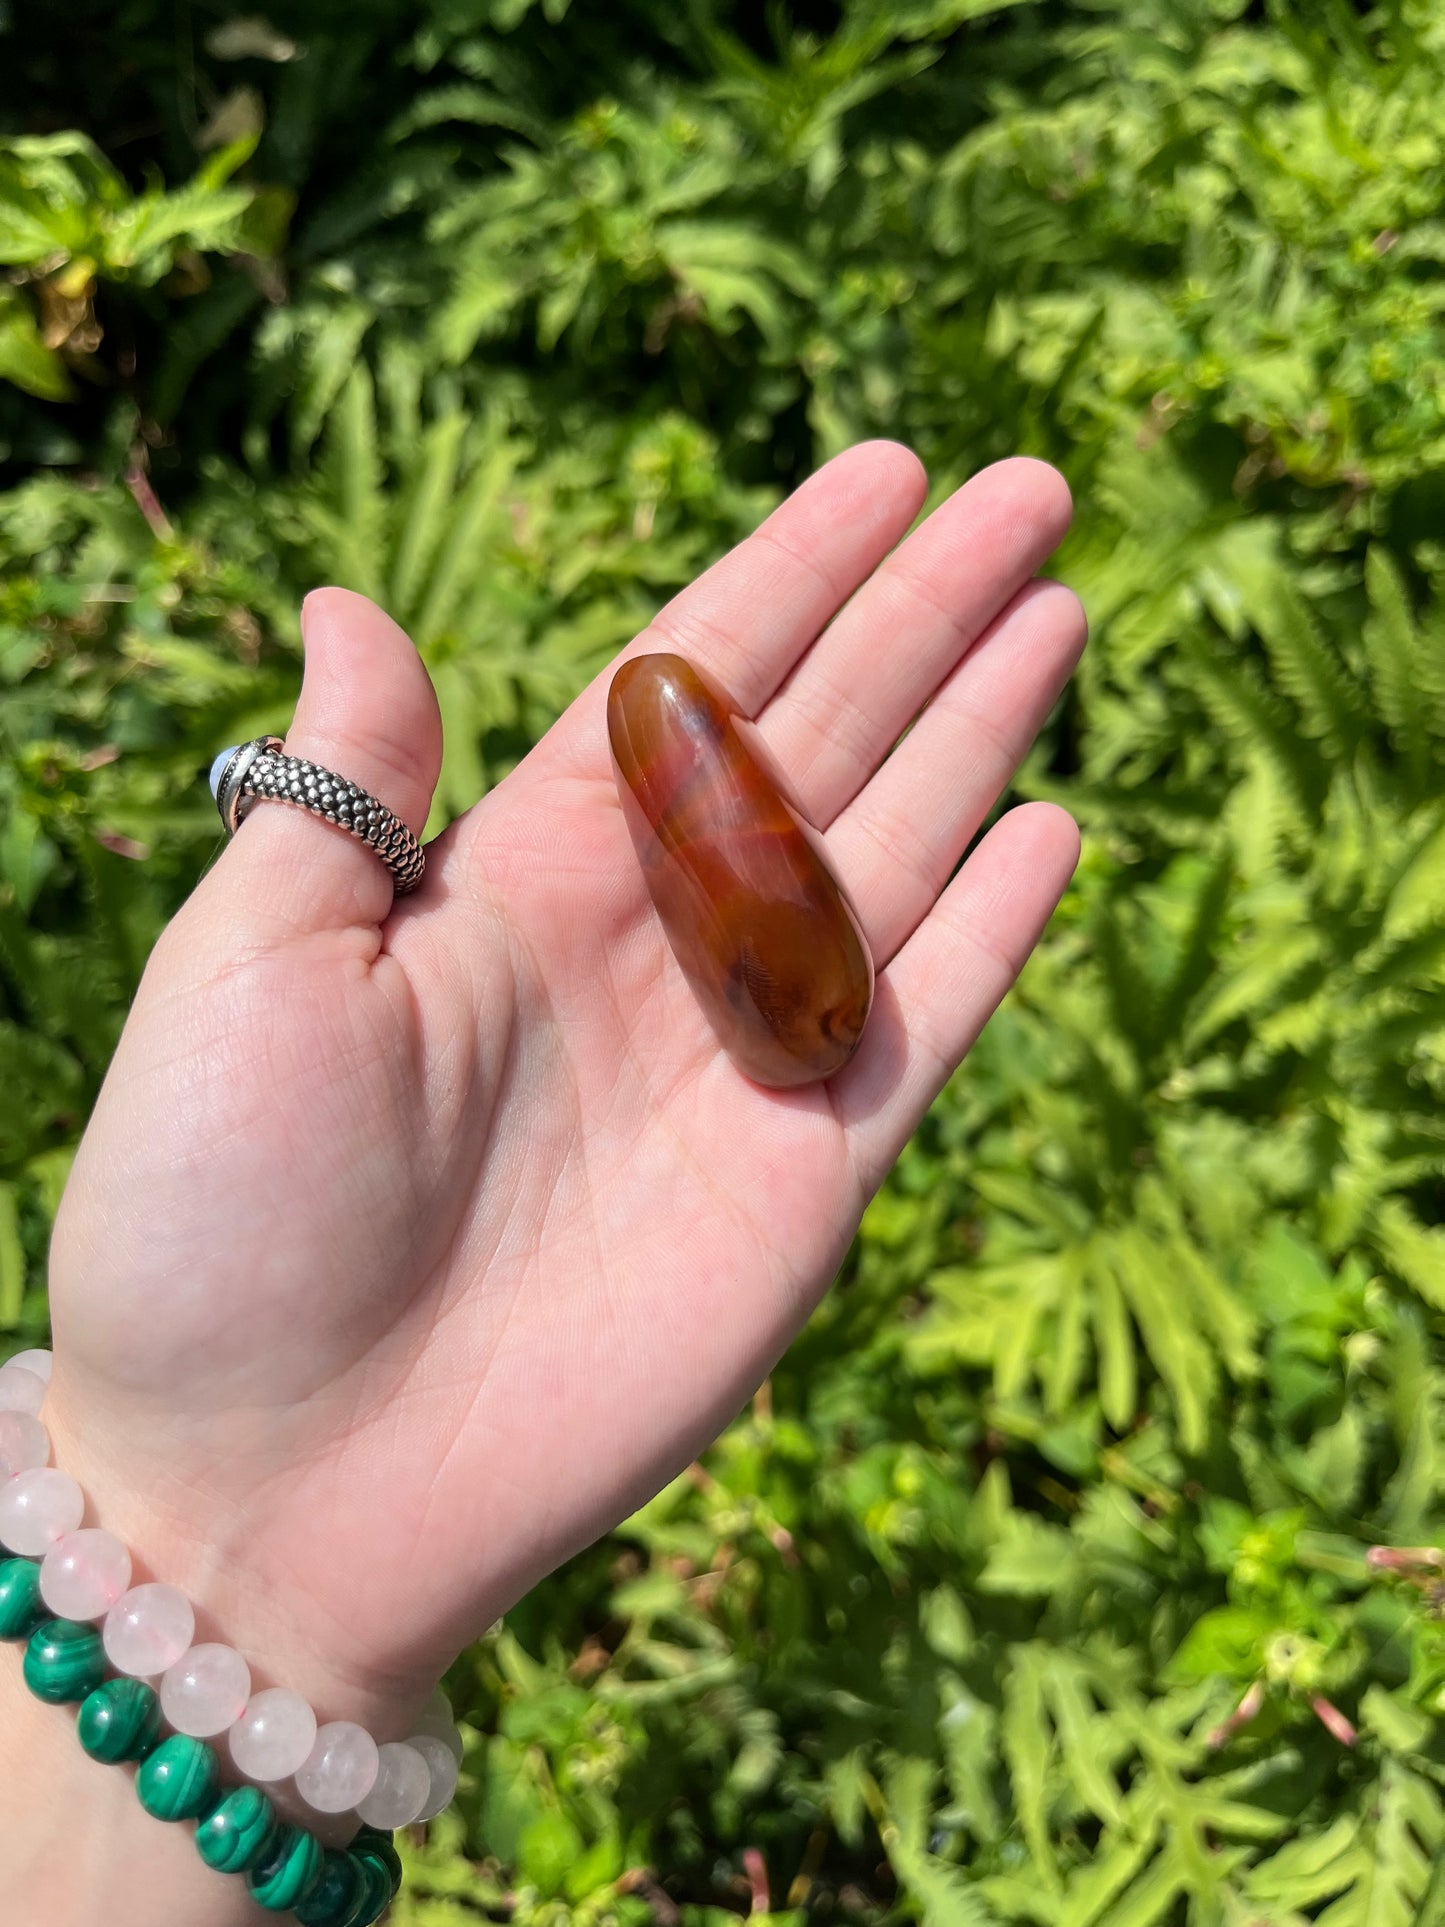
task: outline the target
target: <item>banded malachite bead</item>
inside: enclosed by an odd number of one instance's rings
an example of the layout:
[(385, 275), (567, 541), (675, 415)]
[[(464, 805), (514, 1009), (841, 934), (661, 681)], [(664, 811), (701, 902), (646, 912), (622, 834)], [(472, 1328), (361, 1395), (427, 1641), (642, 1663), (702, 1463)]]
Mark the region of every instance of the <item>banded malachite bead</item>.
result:
[(277, 1830), (264, 1858), (248, 1874), (248, 1884), (253, 1898), (263, 1907), (271, 1911), (282, 1912), (293, 1909), (307, 1897), (319, 1881), (323, 1862), (323, 1849), (315, 1836), (303, 1829), (288, 1824)]
[(342, 1927), (371, 1927), (388, 1908), (393, 1895), (386, 1867), (370, 1854), (357, 1852), (354, 1847), (348, 1852), (360, 1876), (360, 1888), (357, 1900), (348, 1914), (344, 1916)]
[(48, 1614), (39, 1596), (39, 1564), (31, 1559), (7, 1558), (0, 1562), (0, 1639), (11, 1641), (27, 1640)]
[(83, 1701), (102, 1681), (106, 1669), (99, 1631), (91, 1626), (61, 1619), (47, 1619), (29, 1636), (22, 1669), (27, 1686), (36, 1697), (51, 1704)]
[(402, 1883), (402, 1866), (391, 1831), (363, 1826), (357, 1832), (350, 1843), (349, 1849), (354, 1855), (374, 1857), (385, 1868), (391, 1893), (394, 1898)]
[(302, 1927), (346, 1927), (364, 1892), (370, 1891), (364, 1874), (348, 1852), (327, 1849), (324, 1855), (321, 1874), (315, 1886), (295, 1910)]
[(101, 1762), (114, 1763), (145, 1758), (156, 1746), (160, 1732), (160, 1710), (156, 1692), (142, 1681), (128, 1678), (111, 1678), (92, 1691), (81, 1704), (77, 1718), (77, 1736), (86, 1753)]
[(136, 1781), (137, 1794), (146, 1811), (158, 1819), (173, 1821), (199, 1817), (214, 1804), (219, 1786), (217, 1755), (208, 1743), (188, 1735), (173, 1734), (161, 1742), (141, 1764)]
[(237, 1873), (248, 1871), (265, 1857), (277, 1824), (272, 1802), (258, 1788), (247, 1785), (228, 1790), (200, 1822), (196, 1834), (196, 1848), (208, 1865), (220, 1872)]

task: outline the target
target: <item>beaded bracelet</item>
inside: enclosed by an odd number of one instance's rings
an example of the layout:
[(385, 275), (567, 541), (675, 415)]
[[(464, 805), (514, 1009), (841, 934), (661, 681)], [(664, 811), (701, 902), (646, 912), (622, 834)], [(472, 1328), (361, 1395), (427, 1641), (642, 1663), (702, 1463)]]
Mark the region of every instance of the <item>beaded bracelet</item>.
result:
[[(0, 1366), (0, 1546), (19, 1556), (0, 1561), (0, 1639), (26, 1641), (24, 1677), (35, 1695), (53, 1703), (77, 1702), (80, 1744), (96, 1760), (138, 1762), (137, 1793), (146, 1810), (162, 1820), (197, 1819), (197, 1850), (217, 1870), (245, 1873), (254, 1899), (273, 1912), (293, 1908), (307, 1927), (362, 1927), (386, 1909), (401, 1877), (389, 1829), (441, 1812), (455, 1791), (462, 1745), (448, 1702), (439, 1689), (409, 1742), (378, 1745), (362, 1727), (342, 1720), (319, 1728), (308, 1702), (286, 1688), (251, 1692), (250, 1667), (235, 1649), (212, 1643), (193, 1644), (194, 1612), (177, 1588), (155, 1583), (130, 1587), (131, 1556), (114, 1534), (81, 1525), (86, 1503), (77, 1482), (49, 1466), (50, 1442), (39, 1416), (50, 1377), (50, 1354), (31, 1350)], [(289, 1777), (315, 1810), (332, 1814), (355, 1808), (364, 1826), (346, 1851), (326, 1849), (308, 1830), (281, 1821), (268, 1797), (253, 1784), (221, 1789), (217, 1751), (207, 1741), (229, 1731), (231, 1757), (248, 1779), (275, 1782)], [(177, 1730), (161, 1738), (162, 1718)], [(107, 1659), (119, 1677), (105, 1678)]]
[(325, 1849), (312, 1833), (280, 1819), (266, 1794), (250, 1784), (222, 1790), (216, 1751), (207, 1742), (181, 1733), (162, 1739), (160, 1699), (148, 1683), (129, 1677), (106, 1678), (102, 1642), (93, 1625), (47, 1616), (40, 1592), (40, 1563), (17, 1556), (0, 1562), (0, 1640), (25, 1642), (24, 1679), (33, 1694), (51, 1704), (78, 1703), (77, 1734), (90, 1757), (109, 1764), (137, 1763), (136, 1792), (145, 1811), (163, 1821), (197, 1820), (195, 1843), (204, 1862), (217, 1871), (244, 1875), (252, 1898), (269, 1912), (292, 1910), (304, 1927), (370, 1927), (388, 1907), (400, 1885), (401, 1866), (388, 1832), (363, 1828), (345, 1850)]

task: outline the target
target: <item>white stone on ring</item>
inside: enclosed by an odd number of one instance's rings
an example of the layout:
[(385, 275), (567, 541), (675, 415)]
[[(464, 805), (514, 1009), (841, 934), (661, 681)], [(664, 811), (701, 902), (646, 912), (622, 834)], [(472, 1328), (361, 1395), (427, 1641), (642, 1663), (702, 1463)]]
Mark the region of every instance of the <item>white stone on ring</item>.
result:
[(220, 783), (226, 767), (235, 754), (240, 745), (232, 745), (220, 752), (211, 765), (208, 779), (209, 787), (214, 800), (219, 800)]

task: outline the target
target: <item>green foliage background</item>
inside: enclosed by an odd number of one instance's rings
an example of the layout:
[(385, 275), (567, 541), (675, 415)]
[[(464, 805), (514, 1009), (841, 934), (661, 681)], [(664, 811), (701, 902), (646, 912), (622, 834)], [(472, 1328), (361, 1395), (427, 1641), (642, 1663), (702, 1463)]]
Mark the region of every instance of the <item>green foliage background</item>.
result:
[(454, 1672), (471, 1736), (459, 1806), (414, 1844), (400, 1923), (445, 1927), (486, 1918), (703, 1927), (746, 1912), (950, 1926), (1445, 1922), (1442, 1571), (1445, 1091), (1445, 20), (1432, 0), (1087, 0), (817, 0), (769, 12), (731, 1), (298, 0), (275, 25), (210, 6), (81, 0), (0, 22), (0, 1020), (0, 1334), (21, 1345), (43, 1332), (46, 1225), (149, 944), (216, 846), (200, 773), (216, 745), (285, 722), (296, 685), (298, 595), (324, 578), (368, 589), (411, 626), (440, 688), (448, 734), (439, 820), (498, 777), (651, 610), (834, 448), (883, 432), (917, 447), (940, 493), (1013, 448), (1059, 462), (1081, 508), (1059, 566), (1093, 616), (1090, 660), (1019, 786), (1068, 801), (1087, 828), (1084, 866), (1037, 959), (872, 1206), (838, 1291), (706, 1462), (526, 1602)]

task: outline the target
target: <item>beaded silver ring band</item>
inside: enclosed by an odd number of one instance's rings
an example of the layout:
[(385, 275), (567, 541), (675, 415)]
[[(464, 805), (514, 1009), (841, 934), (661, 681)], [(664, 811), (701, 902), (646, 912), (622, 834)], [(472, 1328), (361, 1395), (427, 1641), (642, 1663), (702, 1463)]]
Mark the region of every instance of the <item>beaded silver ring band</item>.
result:
[(418, 839), (398, 816), (362, 787), (311, 761), (287, 755), (280, 737), (264, 736), (222, 751), (212, 766), (210, 784), (226, 833), (233, 836), (252, 805), (259, 800), (273, 800), (304, 810), (344, 830), (373, 851), (391, 873), (398, 896), (410, 892), (422, 881), (426, 856)]

